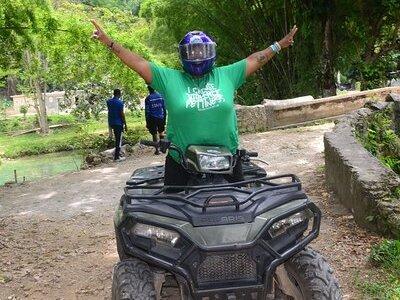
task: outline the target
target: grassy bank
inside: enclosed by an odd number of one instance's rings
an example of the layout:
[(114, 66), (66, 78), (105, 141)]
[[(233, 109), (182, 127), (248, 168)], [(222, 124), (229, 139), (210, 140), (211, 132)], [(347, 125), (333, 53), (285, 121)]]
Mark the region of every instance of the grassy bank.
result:
[[(66, 124), (66, 123), (71, 125), (65, 128), (54, 129), (47, 135), (32, 133), (14, 136), (13, 134), (23, 130), (35, 128), (34, 120), (32, 116), (31, 123), (25, 119), (23, 124), (13, 125), (20, 121), (21, 116), (7, 120), (7, 125), (3, 128), (14, 128), (14, 131), (0, 132), (0, 156), (4, 158), (15, 158), (25, 156), (73, 150), (88, 149), (96, 149), (101, 150), (112, 146), (112, 141), (108, 137), (108, 128), (106, 115), (102, 115), (100, 120), (89, 120), (83, 123), (79, 122), (71, 116), (60, 116), (56, 117), (52, 116), (54, 118), (52, 123), (57, 124), (61, 123)], [(129, 143), (134, 144), (141, 138), (147, 135), (145, 127), (144, 118), (140, 115), (127, 115), (128, 132), (124, 137)]]
[[(14, 116), (6, 119), (2, 118), (0, 120), (0, 134), (13, 134), (21, 131), (33, 129), (39, 127), (39, 123), (37, 119), (36, 115), (27, 115), (26, 117), (20, 116)], [(48, 121), (49, 125), (64, 124), (75, 124), (79, 121), (72, 115), (48, 115)]]
[(394, 300), (400, 299), (400, 240), (385, 240), (379, 245), (378, 245), (371, 250), (370, 259), (371, 263), (377, 268), (378, 273), (375, 277), (380, 277), (377, 279), (365, 282), (359, 282), (358, 285), (360, 287), (367, 299)]

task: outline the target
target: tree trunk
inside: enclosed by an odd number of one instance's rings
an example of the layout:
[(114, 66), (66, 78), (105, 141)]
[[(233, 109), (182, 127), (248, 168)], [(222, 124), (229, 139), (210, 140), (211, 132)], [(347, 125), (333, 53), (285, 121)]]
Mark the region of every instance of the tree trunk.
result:
[(38, 115), (39, 121), (39, 125), (41, 129), (41, 133), (46, 134), (49, 132), (49, 128), (47, 120), (47, 113), (45, 101), (46, 97), (46, 93), (42, 93), (41, 86), (39, 80), (36, 79), (34, 82), (35, 90), (35, 94), (34, 96), (37, 100), (38, 106), (38, 110), (39, 114)]
[(334, 70), (333, 65), (333, 30), (332, 32), (333, 23), (332, 25), (333, 3), (329, 0), (327, 0), (327, 14), (325, 19), (324, 30), (323, 56), (323, 64), (322, 62), (323, 70), (323, 77), (322, 81), (323, 95), (325, 97), (336, 95), (336, 88)]
[[(40, 80), (40, 74), (34, 77), (30, 77), (29, 83), (33, 97), (34, 107), (38, 116), (39, 126), (41, 130), (41, 133), (47, 134), (49, 131), (49, 126), (47, 120), (47, 113), (45, 101), (46, 97), (46, 93), (42, 93), (42, 90)], [(30, 51), (25, 51), (25, 62), (28, 69), (32, 63), (32, 59)], [(40, 55), (38, 52), (38, 57), (40, 60)]]
[(16, 95), (17, 93), (17, 89), (16, 87), (17, 83), (17, 79), (15, 75), (11, 75), (7, 77), (7, 84), (6, 95), (9, 99), (12, 95)]

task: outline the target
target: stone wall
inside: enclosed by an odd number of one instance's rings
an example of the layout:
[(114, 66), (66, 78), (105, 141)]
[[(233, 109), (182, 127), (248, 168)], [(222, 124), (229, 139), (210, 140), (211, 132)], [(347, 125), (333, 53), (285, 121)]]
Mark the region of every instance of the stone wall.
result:
[(324, 137), (325, 153), (325, 164), (326, 180), (335, 192), (339, 199), (347, 208), (351, 210), (357, 223), (362, 226), (385, 235), (400, 238), (400, 199), (396, 198), (394, 191), (397, 187), (400, 187), (400, 177), (390, 169), (386, 168), (357, 141), (354, 135), (354, 128), (358, 126), (361, 127), (365, 118), (373, 112), (369, 109), (363, 108), (342, 119), (337, 123), (332, 132), (326, 133)]
[(237, 114), (239, 129), (240, 132), (253, 132), (270, 130), (271, 129), (293, 125), (346, 114), (364, 106), (364, 104), (372, 99), (377, 100), (382, 100), (390, 93), (400, 93), (400, 87), (388, 87), (384, 88), (359, 92), (351, 92), (347, 94), (319, 99), (315, 99), (311, 96), (307, 96), (298, 98), (283, 100), (264, 100), (262, 104), (253, 106), (243, 106), (237, 105)]

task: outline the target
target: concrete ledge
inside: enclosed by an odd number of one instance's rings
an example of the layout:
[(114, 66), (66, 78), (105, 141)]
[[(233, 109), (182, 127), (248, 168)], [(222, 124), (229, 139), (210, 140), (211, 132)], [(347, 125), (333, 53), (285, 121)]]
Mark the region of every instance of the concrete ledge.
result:
[(324, 134), (325, 156), (325, 167), (327, 183), (333, 188), (339, 199), (347, 208), (351, 210), (358, 224), (371, 230), (387, 236), (400, 238), (400, 199), (395, 199), (393, 192), (395, 188), (400, 186), (400, 177), (392, 171), (386, 168), (359, 143), (354, 136), (354, 127), (362, 123), (364, 118), (371, 114), (371, 110), (365, 108), (357, 111), (339, 121), (332, 132)]
[(400, 93), (400, 87), (389, 87), (359, 92), (351, 92), (345, 95), (336, 96), (318, 99), (314, 99), (312, 96), (308, 96), (291, 99), (281, 100), (273, 100), (265, 99), (261, 105), (249, 106), (244, 106), (236, 105), (239, 130), (241, 132), (248, 132), (265, 131), (279, 127), (283, 127), (289, 125), (299, 124), (332, 117), (343, 115), (363, 107), (366, 102), (372, 99), (377, 100), (383, 100), (388, 94), (397, 92)]

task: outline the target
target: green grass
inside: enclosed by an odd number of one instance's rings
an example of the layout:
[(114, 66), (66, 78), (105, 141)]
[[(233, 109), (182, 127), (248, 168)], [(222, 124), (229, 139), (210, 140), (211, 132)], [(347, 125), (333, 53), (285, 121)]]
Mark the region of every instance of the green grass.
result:
[(364, 294), (369, 299), (392, 300), (396, 300), (400, 299), (400, 240), (386, 240), (371, 249), (370, 260), (372, 264), (379, 268), (381, 275), (379, 280), (364, 282), (360, 282), (357, 284)]
[(400, 279), (400, 240), (385, 240), (379, 245), (372, 248), (370, 256), (371, 261), (378, 266), (391, 271), (394, 275)]
[[(30, 115), (25, 118), (21, 116), (18, 116), (0, 120), (0, 133), (14, 133), (20, 131), (33, 129), (39, 127), (37, 119), (35, 115)], [(75, 117), (71, 115), (49, 115), (48, 118), (49, 125), (64, 124), (74, 124), (78, 122)]]
[[(33, 133), (15, 136), (4, 133), (0, 133), (0, 157), (15, 158), (24, 156), (58, 152), (63, 151), (86, 149), (96, 149), (101, 150), (112, 146), (112, 142), (108, 138), (108, 128), (106, 116), (104, 115), (98, 120), (90, 120), (84, 123), (72, 122), (71, 127), (56, 129), (52, 130), (48, 135), (44, 135)], [(128, 133), (124, 136), (132, 144), (136, 143), (139, 139), (146, 135), (144, 118), (141, 116), (127, 114)]]
[(362, 291), (367, 298), (367, 299), (388, 300), (400, 300), (400, 281), (393, 278), (383, 282), (367, 282), (361, 283), (360, 287), (361, 287)]

